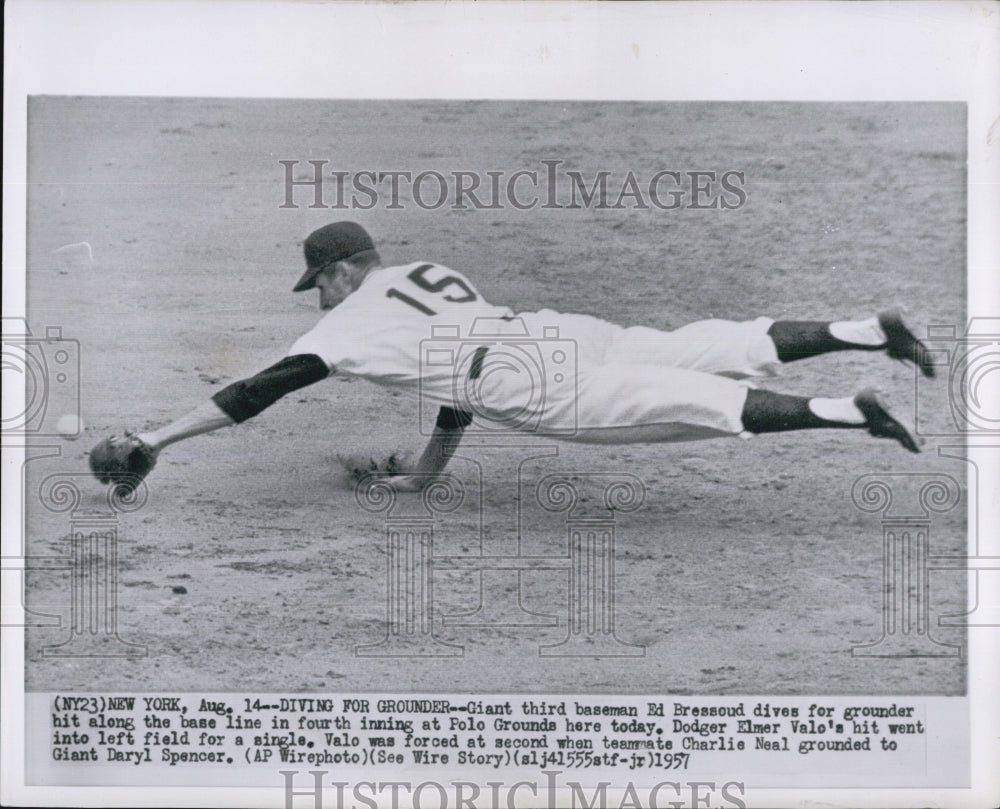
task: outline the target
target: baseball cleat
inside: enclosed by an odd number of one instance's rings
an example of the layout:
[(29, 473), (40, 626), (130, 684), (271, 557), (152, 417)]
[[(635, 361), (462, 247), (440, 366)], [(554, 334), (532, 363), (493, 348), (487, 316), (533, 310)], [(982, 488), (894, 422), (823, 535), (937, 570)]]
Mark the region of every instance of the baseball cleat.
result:
[(935, 372), (926, 346), (917, 338), (913, 334), (905, 324), (903, 320), (901, 307), (896, 306), (876, 314), (879, 324), (887, 336), (886, 350), (890, 358), (915, 363), (925, 377), (933, 377)]
[(921, 451), (918, 445), (907, 429), (890, 415), (884, 407), (874, 390), (865, 390), (855, 396), (854, 403), (865, 417), (866, 421), (864, 426), (873, 437), (896, 439), (903, 447), (912, 452), (917, 453)]

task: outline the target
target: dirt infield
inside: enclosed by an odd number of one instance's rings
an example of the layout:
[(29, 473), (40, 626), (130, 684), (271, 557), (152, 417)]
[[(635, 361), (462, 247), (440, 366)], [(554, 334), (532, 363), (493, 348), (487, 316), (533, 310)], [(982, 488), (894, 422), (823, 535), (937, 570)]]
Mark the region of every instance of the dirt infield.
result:
[[(80, 345), (80, 394), (86, 431), (78, 441), (45, 440), (25, 468), (26, 544), (29, 555), (66, 557), (72, 517), (42, 504), (38, 492), (49, 475), (85, 473), (89, 448), (106, 434), (160, 424), (199, 404), (223, 385), (270, 365), (320, 317), (314, 295), (289, 291), (302, 269), (301, 241), (313, 228), (342, 217), (363, 222), (392, 264), (424, 259), (463, 269), (489, 301), (532, 312), (545, 307), (667, 329), (706, 317), (811, 319), (864, 316), (893, 301), (904, 302), (915, 325), (965, 323), (965, 110), (958, 104), (742, 104), (363, 102), (156, 99), (35, 98), (29, 107), (28, 321), (36, 332), (55, 325)], [(618, 638), (645, 649), (643, 657), (539, 656), (567, 635), (567, 570), (530, 568), (520, 572), (524, 607), (559, 619), (558, 626), (464, 626), (441, 618), (474, 610), (480, 599), (510, 598), (517, 573), (485, 575), (443, 566), (434, 572), (435, 637), (464, 649), (464, 656), (421, 659), (357, 657), (355, 646), (377, 642), (386, 632), (386, 541), (383, 515), (362, 509), (336, 455), (421, 450), (414, 403), (365, 383), (337, 377), (292, 395), (251, 422), (169, 447), (150, 478), (148, 502), (118, 519), (118, 633), (147, 650), (134, 658), (45, 656), (71, 632), (69, 573), (64, 568), (27, 574), (27, 606), (44, 617), (25, 634), (28, 690), (431, 692), (706, 694), (964, 694), (965, 657), (857, 657), (851, 649), (878, 640), (883, 625), (882, 517), (854, 505), (851, 485), (865, 473), (949, 474), (962, 485), (962, 505), (933, 517), (931, 553), (957, 555), (965, 548), (965, 463), (938, 455), (934, 440), (919, 457), (859, 432), (838, 431), (656, 446), (593, 447), (563, 443), (516, 451), (502, 444), (470, 450), (449, 468), (464, 486), (464, 501), (435, 523), (435, 555), (468, 558), (519, 536), (522, 556), (552, 558), (567, 554), (566, 514), (544, 511), (533, 499), (539, 480), (555, 472), (637, 476), (646, 490), (640, 509), (615, 512), (615, 619)], [(735, 209), (586, 208), (426, 209), (404, 195), (396, 208), (383, 195), (371, 210), (310, 209), (313, 190), (299, 186), (288, 209), (282, 160), (297, 160), (296, 179), (310, 177), (309, 159), (330, 161), (324, 171), (541, 172), (549, 159), (589, 180), (608, 170), (615, 197), (628, 171), (645, 180), (662, 170), (743, 172), (747, 202)], [(788, 392), (841, 396), (876, 385), (905, 423), (912, 423), (914, 401), (941, 402), (945, 380), (915, 383), (913, 370), (877, 354), (840, 354), (795, 363), (761, 386)], [(937, 626), (937, 618), (964, 610), (965, 574), (939, 571), (930, 582), (931, 635), (940, 643), (964, 645), (963, 630)], [(598, 490), (581, 478), (584, 512), (607, 518)], [(103, 487), (84, 475), (82, 508), (100, 508)]]

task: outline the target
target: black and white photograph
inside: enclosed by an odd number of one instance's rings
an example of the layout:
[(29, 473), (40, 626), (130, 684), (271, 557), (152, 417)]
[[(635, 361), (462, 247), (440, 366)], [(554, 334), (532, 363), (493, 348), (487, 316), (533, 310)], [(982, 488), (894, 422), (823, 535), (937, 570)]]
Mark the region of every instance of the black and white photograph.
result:
[[(898, 3), (460, 4), (185, 4), (80, 2), (9, 6), (28, 45), (49, 29), (73, 39), (58, 69), (71, 73), (91, 31), (120, 49), (66, 77), (39, 70), (41, 56), (16, 53), (6, 124), (4, 275), (4, 802), (30, 805), (759, 807), (823, 800), (833, 806), (979, 805), (999, 788), (991, 768), (997, 699), (990, 671), (1000, 625), (996, 532), (998, 345), (996, 171), (996, 83), (960, 84), (997, 42), (997, 4)], [(721, 45), (777, 16), (800, 32), (787, 57), (746, 66), (762, 85), (750, 90), (727, 70), (671, 78), (671, 43), (717, 25)], [(937, 25), (939, 54), (975, 42), (949, 84), (916, 89), (871, 49), (882, 30), (893, 55)], [(844, 48), (840, 87), (825, 85), (821, 19)], [(509, 77), (489, 79), (481, 61), (492, 56)], [(245, 13), (246, 39), (219, 27)], [(715, 45), (675, 44), (683, 53), (717, 54)], [(197, 52), (220, 33), (214, 56)]]

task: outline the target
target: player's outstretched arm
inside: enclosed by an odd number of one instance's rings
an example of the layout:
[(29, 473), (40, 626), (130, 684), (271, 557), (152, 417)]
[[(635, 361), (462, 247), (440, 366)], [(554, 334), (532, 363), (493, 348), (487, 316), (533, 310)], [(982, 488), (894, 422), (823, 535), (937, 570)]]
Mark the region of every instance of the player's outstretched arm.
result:
[(214, 395), (212, 399), (178, 419), (158, 429), (103, 440), (90, 453), (90, 466), (95, 475), (103, 482), (112, 482), (126, 488), (134, 488), (152, 469), (162, 449), (175, 442), (242, 422), (258, 414), (286, 394), (327, 377), (331, 370), (319, 356), (309, 354), (286, 357), (274, 365), (254, 376), (231, 384)]
[(181, 440), (243, 422), (255, 416), (285, 395), (327, 377), (331, 371), (321, 358), (312, 354), (289, 356), (252, 377), (235, 382), (216, 393), (211, 400), (163, 428), (138, 436), (158, 452), (164, 447)]
[(236, 424), (235, 420), (210, 400), (175, 421), (156, 430), (138, 433), (137, 437), (153, 450), (157, 454), (166, 446), (182, 440)]
[(392, 484), (398, 491), (419, 491), (442, 474), (460, 443), (465, 430), (472, 419), (469, 414), (452, 408), (441, 407), (436, 424), (427, 446), (418, 460), (414, 469), (410, 474), (393, 477)]

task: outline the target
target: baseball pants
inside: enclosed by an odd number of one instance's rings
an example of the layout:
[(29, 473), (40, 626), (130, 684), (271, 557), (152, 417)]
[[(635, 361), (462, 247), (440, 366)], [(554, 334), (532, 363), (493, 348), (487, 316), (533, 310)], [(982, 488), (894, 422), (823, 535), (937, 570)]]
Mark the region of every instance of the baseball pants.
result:
[[(670, 332), (640, 326), (622, 327), (585, 315), (565, 315), (545, 310), (522, 316), (533, 333), (542, 333), (542, 327), (558, 326), (560, 342), (575, 346), (577, 363), (574, 377), (547, 386), (538, 405), (537, 419), (529, 422), (529, 430), (578, 442), (610, 444), (687, 441), (744, 433), (741, 415), (749, 384), (737, 380), (776, 374), (780, 365), (774, 344), (767, 333), (773, 321), (766, 317), (747, 322), (716, 320), (699, 321)], [(524, 386), (535, 384), (524, 375), (499, 374), (485, 380), (480, 402), (503, 419), (515, 403), (526, 403), (533, 393)]]

